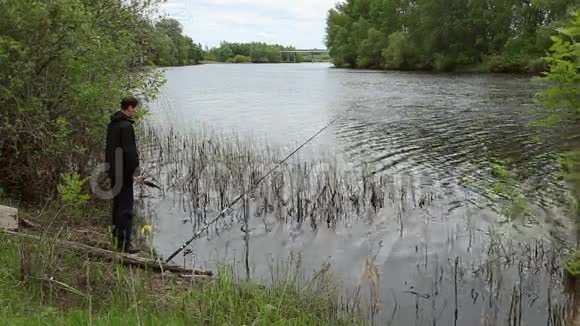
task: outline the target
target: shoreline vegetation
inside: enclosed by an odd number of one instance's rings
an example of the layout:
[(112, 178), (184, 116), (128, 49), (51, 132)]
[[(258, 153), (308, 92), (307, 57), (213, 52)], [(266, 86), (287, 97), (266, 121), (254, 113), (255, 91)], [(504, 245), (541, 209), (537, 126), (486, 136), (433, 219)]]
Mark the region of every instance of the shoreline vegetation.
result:
[(538, 72), (546, 70), (546, 63), (543, 59), (558, 28), (564, 25), (568, 16), (579, 6), (575, 0), (525, 1), (493, 0), (488, 2), (425, 0), (420, 1), (372, 0), (347, 0), (336, 5), (328, 14), (326, 44), (337, 67), (442, 71), (466, 70), (480, 72)]
[[(41, 212), (34, 207), (22, 208), (19, 217), (29, 222), (33, 221), (34, 231), (21, 227), (22, 234), (40, 234), (40, 241), (0, 232), (0, 296), (2, 321), (10, 325), (158, 325), (162, 324), (181, 325), (272, 325), (327, 325), (329, 321), (336, 325), (364, 325), (360, 307), (352, 305), (349, 311), (337, 308), (339, 296), (336, 282), (329, 271), (321, 271), (311, 278), (303, 277), (299, 260), (279, 262), (280, 268), (271, 275), (271, 283), (265, 286), (241, 278), (232, 266), (221, 265), (216, 278), (202, 277), (184, 278), (170, 272), (160, 273), (147, 269), (125, 266), (119, 261), (96, 260), (85, 254), (55, 245), (56, 239), (66, 239), (81, 242), (102, 238), (106, 225), (102, 223), (108, 220), (108, 202), (95, 202), (73, 215), (61, 204), (47, 204)], [(7, 199), (0, 199), (0, 204), (12, 204)], [(90, 215), (95, 220), (87, 220)]]
[[(256, 65), (265, 64), (289, 64), (289, 62), (269, 63), (264, 63), (242, 62), (222, 62), (210, 60), (202, 60), (198, 63), (186, 65), (164, 66), (158, 66), (158, 68), (172, 68), (187, 67), (203, 65), (224, 64), (228, 65), (229, 64), (258, 64)], [(316, 61), (313, 63), (332, 63), (329, 61)], [(305, 61), (303, 62), (296, 62), (299, 63), (311, 63), (311, 61)]]

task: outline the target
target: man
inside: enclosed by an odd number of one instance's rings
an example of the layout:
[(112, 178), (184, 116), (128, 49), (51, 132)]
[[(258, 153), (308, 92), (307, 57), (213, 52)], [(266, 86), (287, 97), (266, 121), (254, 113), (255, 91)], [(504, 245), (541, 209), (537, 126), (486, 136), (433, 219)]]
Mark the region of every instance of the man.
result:
[(113, 233), (116, 239), (116, 246), (120, 251), (133, 254), (139, 252), (131, 243), (131, 238), (133, 214), (133, 203), (134, 199), (133, 186), (133, 177), (138, 172), (139, 164), (139, 159), (135, 139), (135, 134), (133, 126), (139, 103), (137, 99), (131, 96), (122, 99), (121, 104), (121, 110), (113, 114), (107, 129), (106, 150), (106, 163), (108, 163), (108, 175), (110, 179), (113, 193), (113, 209), (112, 213)]

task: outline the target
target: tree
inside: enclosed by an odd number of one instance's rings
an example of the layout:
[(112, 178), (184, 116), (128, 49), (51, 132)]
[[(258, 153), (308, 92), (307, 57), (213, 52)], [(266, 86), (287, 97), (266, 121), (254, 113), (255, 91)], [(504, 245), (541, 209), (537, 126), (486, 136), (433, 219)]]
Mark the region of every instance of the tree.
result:
[(160, 75), (146, 66), (147, 56), (154, 52), (156, 34), (152, 25), (146, 18), (147, 3), (135, 1), (130, 7), (117, 0), (75, 0), (43, 1), (23, 0), (19, 1), (0, 1), (0, 75), (0, 138), (0, 188), (24, 200), (44, 199), (54, 195), (61, 173), (76, 172), (84, 178), (93, 164), (98, 162), (104, 150), (104, 134), (110, 113), (118, 108), (120, 98), (130, 93), (147, 98), (153, 97), (162, 82)]
[[(556, 126), (561, 123), (576, 122), (580, 120), (580, 44), (578, 40), (580, 36), (580, 10), (576, 10), (574, 17), (567, 27), (558, 29), (559, 34), (552, 37), (552, 44), (549, 55), (546, 59), (550, 67), (542, 80), (546, 87), (538, 93), (536, 99), (550, 113), (548, 118), (537, 123), (542, 126)], [(576, 213), (577, 241), (580, 241), (580, 149), (572, 148), (562, 155), (562, 165), (565, 179), (571, 186), (572, 192), (576, 201)], [(574, 259), (579, 260), (580, 256), (576, 254)]]
[(177, 56), (177, 51), (176, 47), (171, 38), (165, 34), (161, 33), (157, 33), (155, 41), (155, 49), (156, 47), (155, 55), (153, 61), (158, 65), (163, 66), (174, 65), (177, 61), (176, 54)]
[(223, 42), (218, 50), (218, 60), (221, 62), (227, 62), (231, 57), (232, 59), (235, 55), (231, 48), (229, 44), (225, 42)]
[(346, 8), (346, 4), (339, 4), (336, 9), (330, 9), (327, 20), (326, 37), (326, 47), (330, 50), (330, 54), (333, 58), (335, 64), (340, 67), (345, 66), (354, 66), (356, 62), (356, 46), (352, 43), (352, 39), (350, 33), (353, 22), (353, 18), (345, 13)]
[(183, 27), (177, 20), (169, 18), (164, 18), (155, 24), (156, 34), (156, 46), (154, 58), (154, 63), (161, 66), (183, 65), (198, 64), (203, 58), (203, 52), (200, 44), (195, 44), (191, 38), (183, 35)]
[(269, 61), (269, 54), (267, 46), (264, 44), (254, 44), (250, 52), (250, 56), (252, 60), (253, 63), (268, 63)]
[(182, 25), (177, 20), (170, 18), (164, 18), (158, 22), (155, 26), (157, 30), (171, 38), (173, 40), (174, 44), (178, 43), (182, 35), (183, 29)]
[(580, 68), (580, 45), (577, 41), (580, 37), (580, 10), (578, 10), (574, 19), (567, 27), (558, 29), (559, 34), (552, 37), (553, 44), (550, 48), (550, 55), (545, 58), (550, 68), (545, 74), (542, 80), (546, 86), (542, 91), (537, 94), (536, 101), (551, 112), (546, 122), (552, 124), (564, 120), (575, 120), (580, 119), (580, 75), (578, 72)]
[(387, 68), (396, 69), (403, 68), (407, 66), (407, 58), (408, 54), (407, 45), (407, 35), (403, 32), (396, 32), (389, 35), (388, 40), (388, 47), (383, 50), (382, 55), (384, 59), (383, 66)]
[(373, 27), (371, 27), (367, 32), (367, 36), (361, 41), (358, 47), (357, 55), (357, 59), (356, 63), (358, 67), (368, 68), (371, 67), (380, 67), (381, 59), (381, 53), (383, 45), (385, 42), (384, 35)]

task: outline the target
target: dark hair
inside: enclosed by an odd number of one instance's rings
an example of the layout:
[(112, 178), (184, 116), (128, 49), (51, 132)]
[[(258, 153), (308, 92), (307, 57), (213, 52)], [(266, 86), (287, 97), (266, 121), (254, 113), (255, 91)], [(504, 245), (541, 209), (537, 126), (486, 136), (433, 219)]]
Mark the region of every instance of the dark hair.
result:
[(136, 107), (139, 105), (139, 101), (134, 97), (133, 96), (130, 96), (123, 98), (121, 102), (121, 106), (122, 110), (126, 110), (131, 106)]

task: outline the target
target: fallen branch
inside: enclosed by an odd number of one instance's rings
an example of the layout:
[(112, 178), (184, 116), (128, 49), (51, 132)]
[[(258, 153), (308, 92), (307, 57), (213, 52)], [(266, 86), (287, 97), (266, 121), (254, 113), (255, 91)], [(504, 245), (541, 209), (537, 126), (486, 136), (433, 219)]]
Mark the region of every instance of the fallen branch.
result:
[[(81, 243), (70, 241), (55, 239), (51, 239), (56, 245), (88, 255), (90, 257), (98, 258), (107, 261), (119, 261), (126, 265), (133, 266), (149, 270), (153, 270), (159, 272), (168, 271), (182, 275), (193, 275), (193, 277), (208, 278), (214, 274), (210, 271), (203, 271), (188, 269), (174, 265), (165, 263), (161, 260), (157, 260), (134, 255), (116, 252), (100, 248), (89, 246)], [(6, 230), (3, 230), (5, 234), (38, 241), (45, 240), (49, 238), (34, 235)]]

